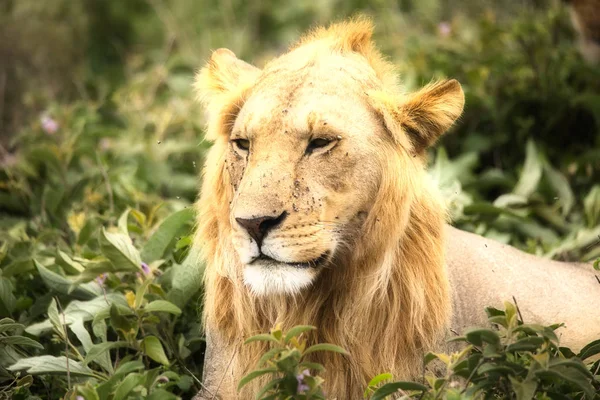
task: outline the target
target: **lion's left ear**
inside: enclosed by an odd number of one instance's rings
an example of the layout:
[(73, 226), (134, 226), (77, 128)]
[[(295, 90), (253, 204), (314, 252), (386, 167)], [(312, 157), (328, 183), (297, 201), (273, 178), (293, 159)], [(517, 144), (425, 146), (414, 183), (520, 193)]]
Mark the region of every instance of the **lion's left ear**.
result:
[(436, 82), (428, 85), (398, 102), (390, 97), (381, 93), (370, 93), (370, 98), (375, 101), (375, 107), (381, 112), (387, 126), (391, 133), (400, 144), (407, 145), (404, 135), (408, 136), (409, 142), (408, 146), (420, 153), (435, 143), (442, 134), (446, 132), (461, 114), (464, 106), (464, 94), (458, 81), (453, 79)]
[(231, 50), (222, 48), (214, 51), (209, 61), (200, 71), (196, 77), (194, 86), (199, 99), (202, 101), (209, 110), (215, 106), (223, 106), (224, 100), (235, 95), (253, 83), (261, 72), (259, 69), (237, 58)]

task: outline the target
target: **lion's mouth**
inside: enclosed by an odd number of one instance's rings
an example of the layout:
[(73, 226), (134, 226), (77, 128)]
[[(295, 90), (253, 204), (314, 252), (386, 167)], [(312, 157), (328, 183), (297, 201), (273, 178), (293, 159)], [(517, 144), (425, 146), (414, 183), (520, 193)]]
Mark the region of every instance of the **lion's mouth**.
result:
[(324, 265), (328, 261), (330, 253), (331, 252), (327, 251), (315, 259), (306, 261), (286, 262), (280, 261), (273, 258), (267, 256), (263, 254), (253, 260), (249, 265), (259, 265), (269, 267), (288, 266), (301, 269), (314, 268), (318, 268)]

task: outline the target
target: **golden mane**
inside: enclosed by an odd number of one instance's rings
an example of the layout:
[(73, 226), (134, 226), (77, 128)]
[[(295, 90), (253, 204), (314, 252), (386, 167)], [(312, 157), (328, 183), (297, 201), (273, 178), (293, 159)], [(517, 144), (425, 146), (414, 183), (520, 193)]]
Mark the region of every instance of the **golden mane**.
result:
[[(381, 168), (384, 172), (374, 205), (364, 224), (362, 237), (349, 249), (338, 267), (325, 270), (312, 288), (294, 296), (286, 295), (253, 296), (244, 285), (240, 266), (231, 242), (230, 203), (234, 195), (225, 161), (225, 156), (231, 124), (251, 87), (251, 80), (234, 78), (245, 69), (254, 79), (258, 74), (242, 65), (226, 78), (217, 73), (221, 59), (230, 55), (220, 51), (199, 74), (196, 86), (202, 94), (209, 113), (208, 139), (214, 142), (206, 160), (203, 176), (202, 195), (197, 203), (197, 232), (195, 242), (206, 264), (204, 318), (205, 327), (218, 341), (226, 358), (234, 352), (224, 385), (236, 386), (239, 378), (254, 368), (264, 349), (260, 344), (240, 345), (246, 337), (263, 332), (280, 323), (284, 330), (299, 324), (315, 325), (319, 329), (308, 341), (336, 343), (349, 351), (350, 356), (315, 352), (314, 359), (328, 368), (325, 376), (327, 395), (341, 399), (359, 396), (370, 378), (382, 372), (392, 372), (397, 379), (421, 374), (422, 354), (444, 337), (450, 314), (450, 296), (443, 255), (445, 212), (438, 195), (428, 183), (423, 161), (393, 147), (391, 142), (379, 149), (387, 155)], [(358, 19), (314, 30), (292, 47), (291, 51), (323, 43), (332, 51), (359, 53), (371, 66), (384, 87), (396, 79), (391, 65), (384, 60), (371, 41), (372, 25), (366, 18)], [(386, 119), (393, 117), (394, 111), (385, 110), (391, 97), (382, 96), (371, 104)], [(248, 386), (240, 398), (249, 398), (258, 383)]]

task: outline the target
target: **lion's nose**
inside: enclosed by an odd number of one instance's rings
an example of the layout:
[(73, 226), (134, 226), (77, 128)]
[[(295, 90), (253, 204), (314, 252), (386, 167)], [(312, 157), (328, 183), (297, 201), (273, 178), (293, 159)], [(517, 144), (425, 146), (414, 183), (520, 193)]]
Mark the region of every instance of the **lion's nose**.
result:
[(287, 216), (287, 212), (285, 211), (278, 216), (266, 216), (248, 219), (240, 218), (235, 218), (236, 222), (245, 229), (256, 242), (260, 250), (263, 239), (270, 230), (280, 225)]

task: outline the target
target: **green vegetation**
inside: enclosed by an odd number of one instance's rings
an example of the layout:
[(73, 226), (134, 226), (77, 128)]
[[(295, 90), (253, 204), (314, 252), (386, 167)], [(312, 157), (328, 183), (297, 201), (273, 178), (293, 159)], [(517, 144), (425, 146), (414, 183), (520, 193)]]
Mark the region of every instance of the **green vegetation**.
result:
[[(212, 49), (224, 46), (258, 65), (279, 52), (313, 23), (323, 23), (361, 10), (373, 16), (377, 26), (375, 39), (396, 64), (408, 90), (441, 76), (456, 77), (463, 85), (468, 100), (464, 116), (432, 155), (431, 172), (446, 196), (456, 225), (540, 255), (563, 259), (594, 261), (600, 257), (600, 69), (583, 64), (576, 50), (564, 6), (542, 1), (536, 7), (508, 1), (501, 5), (432, 0), (420, 1), (243, 2), (136, 0), (127, 1), (9, 0), (0, 5), (0, 191), (0, 398), (51, 399), (83, 397), (87, 399), (190, 398), (200, 387), (204, 346), (202, 328), (199, 322), (202, 268), (191, 248), (194, 215), (191, 207), (199, 186), (199, 173), (208, 144), (202, 141), (204, 121), (191, 89), (194, 73)], [(374, 380), (366, 393), (373, 398), (393, 388), (424, 398), (473, 398), (485, 390), (488, 398), (591, 398), (598, 387), (600, 364), (588, 360), (600, 347), (596, 342), (577, 355), (559, 346), (551, 329), (519, 323), (512, 305), (503, 312), (489, 309), (490, 321), (500, 329), (465, 331), (466, 351), (452, 355), (436, 355), (437, 362), (447, 366), (447, 376), (418, 383), (395, 383), (386, 374)], [(302, 337), (280, 344), (296, 364), (281, 363), (281, 353), (266, 363), (288, 366), (277, 376), (298, 379), (304, 350), (294, 350)], [(302, 378), (304, 383), (319, 393), (318, 367)]]

